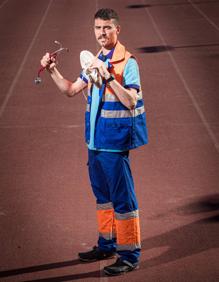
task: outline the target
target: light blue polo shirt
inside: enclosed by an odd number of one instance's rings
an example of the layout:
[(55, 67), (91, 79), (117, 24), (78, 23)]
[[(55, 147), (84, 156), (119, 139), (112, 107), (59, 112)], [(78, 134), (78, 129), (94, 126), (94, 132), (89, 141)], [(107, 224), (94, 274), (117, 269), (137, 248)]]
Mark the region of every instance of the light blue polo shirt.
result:
[[(137, 63), (135, 59), (130, 57), (126, 64), (123, 75), (123, 86), (126, 88), (132, 88), (137, 89), (138, 92), (140, 88), (140, 81), (139, 68)], [(100, 101), (100, 95), (101, 90), (93, 84), (92, 95), (92, 102), (90, 110), (90, 141), (87, 147), (91, 150), (97, 150), (94, 145), (95, 124)], [(112, 56), (112, 52), (111, 50), (109, 54), (105, 56), (106, 61), (104, 63), (107, 67)], [(87, 83), (89, 79), (87, 75), (82, 71), (80, 75), (80, 78)], [(101, 151), (117, 152), (121, 152), (121, 150), (115, 150), (101, 149)], [(102, 59), (102, 56), (100, 54), (99, 59)]]

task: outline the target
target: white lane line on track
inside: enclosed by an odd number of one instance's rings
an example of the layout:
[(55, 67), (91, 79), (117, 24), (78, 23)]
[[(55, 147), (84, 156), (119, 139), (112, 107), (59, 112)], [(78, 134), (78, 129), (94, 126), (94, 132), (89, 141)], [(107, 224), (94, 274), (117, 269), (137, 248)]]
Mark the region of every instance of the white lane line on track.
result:
[[(206, 119), (204, 114), (200, 107), (199, 106), (197, 101), (191, 90), (188, 85), (175, 59), (170, 51), (167, 51), (168, 54), (175, 69), (177, 74), (181, 81), (187, 93), (191, 100), (193, 105), (197, 112), (204, 126), (207, 131), (209, 136), (213, 143), (218, 153), (219, 153), (219, 143), (214, 133)], [(148, 15), (157, 34), (161, 41), (164, 46), (167, 46), (167, 43), (161, 33), (153, 17), (149, 11), (148, 8), (145, 7), (144, 9), (147, 14)]]
[(3, 6), (10, 0), (6, 0), (0, 5), (0, 9), (4, 7)]
[(213, 26), (218, 32), (219, 30), (218, 24), (217, 26), (202, 10), (194, 3), (190, 0), (187, 0), (195, 10), (207, 20), (209, 24)]
[(39, 24), (37, 29), (29, 46), (25, 54), (18, 70), (15, 76), (7, 93), (2, 105), (1, 104), (0, 111), (0, 118), (1, 118), (3, 114), (9, 100), (13, 93), (15, 87), (23, 70), (25, 64), (32, 48), (34, 44), (42, 26), (45, 20), (49, 10), (53, 1), (54, 0), (50, 0), (48, 5)]

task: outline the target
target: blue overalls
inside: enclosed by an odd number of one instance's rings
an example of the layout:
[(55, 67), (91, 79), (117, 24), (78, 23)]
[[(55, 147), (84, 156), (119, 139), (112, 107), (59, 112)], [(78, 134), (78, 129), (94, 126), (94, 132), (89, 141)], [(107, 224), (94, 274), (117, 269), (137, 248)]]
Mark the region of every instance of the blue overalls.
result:
[[(97, 208), (97, 215), (99, 236), (98, 243), (99, 248), (105, 251), (115, 251), (120, 255), (121, 259), (136, 263), (139, 258), (141, 246), (140, 239), (140, 233), (138, 205), (134, 189), (134, 184), (129, 163), (129, 150), (138, 147), (147, 143), (147, 137), (146, 120), (143, 101), (140, 91), (140, 81), (130, 78), (130, 72), (137, 64), (134, 58), (126, 55), (125, 47), (118, 42), (114, 49), (105, 58), (99, 53), (99, 58), (105, 61), (110, 72), (114, 74), (118, 81), (120, 76), (123, 81), (124, 86), (130, 88), (136, 88), (139, 92), (139, 97), (135, 110), (128, 110), (109, 89), (105, 84), (95, 92), (95, 86), (93, 85), (89, 88), (87, 109), (85, 119), (86, 127), (85, 131), (86, 141), (88, 145), (88, 158), (89, 174), (92, 188), (96, 198)], [(126, 61), (122, 74), (119, 73), (118, 62), (122, 57)], [(82, 75), (82, 79), (86, 80), (86, 77)], [(118, 61), (113, 61), (115, 57)], [(131, 83), (127, 83), (130, 79)]]

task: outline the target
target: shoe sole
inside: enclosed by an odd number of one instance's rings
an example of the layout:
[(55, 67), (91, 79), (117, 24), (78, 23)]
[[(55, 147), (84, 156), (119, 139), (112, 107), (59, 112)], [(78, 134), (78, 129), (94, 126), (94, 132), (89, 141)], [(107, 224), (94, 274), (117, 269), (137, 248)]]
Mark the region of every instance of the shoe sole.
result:
[(109, 272), (106, 270), (104, 270), (104, 273), (108, 276), (116, 276), (123, 275), (129, 272), (139, 269), (139, 265), (135, 267), (126, 271), (119, 272), (117, 273), (113, 273)]
[(116, 255), (112, 255), (112, 256), (99, 259), (86, 259), (79, 257), (79, 259), (81, 262), (85, 262), (86, 263), (99, 261), (104, 260), (115, 258)]

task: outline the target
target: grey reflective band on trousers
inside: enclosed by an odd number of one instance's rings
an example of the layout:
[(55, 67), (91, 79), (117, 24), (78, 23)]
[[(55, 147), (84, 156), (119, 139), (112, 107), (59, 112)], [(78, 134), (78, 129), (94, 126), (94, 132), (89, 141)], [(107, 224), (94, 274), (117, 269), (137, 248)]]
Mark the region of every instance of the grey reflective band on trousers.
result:
[(138, 210), (134, 210), (136, 211), (132, 211), (127, 213), (122, 214), (115, 212), (115, 218), (118, 220), (125, 220), (133, 218), (138, 218), (139, 216), (139, 212)]
[(144, 113), (145, 111), (144, 106), (142, 106), (133, 110), (106, 110), (102, 109), (101, 112), (101, 117), (108, 118), (122, 118), (135, 117)]
[(133, 251), (137, 249), (141, 249), (141, 244), (139, 243), (135, 243), (137, 244), (123, 245), (117, 245), (116, 250), (119, 251), (128, 251), (126, 250), (130, 251)]
[(112, 202), (108, 202), (108, 203), (101, 204), (97, 204), (96, 209), (99, 210), (106, 210), (113, 209), (113, 205)]

